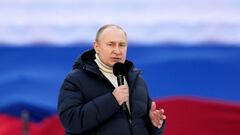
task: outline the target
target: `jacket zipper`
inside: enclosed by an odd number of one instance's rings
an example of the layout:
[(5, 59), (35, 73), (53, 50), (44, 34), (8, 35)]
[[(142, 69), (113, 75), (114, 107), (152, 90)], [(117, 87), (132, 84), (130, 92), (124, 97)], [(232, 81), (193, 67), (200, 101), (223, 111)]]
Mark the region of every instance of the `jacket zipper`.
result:
[[(134, 86), (136, 82), (136, 80), (138, 77), (140, 73), (137, 73), (136, 75), (136, 79), (135, 79), (133, 83), (132, 81), (132, 85), (130, 89), (129, 90), (129, 97), (130, 101), (129, 102), (130, 108), (132, 108), (132, 94)], [(133, 112), (129, 111), (130, 117), (129, 115), (128, 122), (129, 122), (130, 134), (133, 135), (133, 127), (132, 118), (132, 114), (131, 113)]]

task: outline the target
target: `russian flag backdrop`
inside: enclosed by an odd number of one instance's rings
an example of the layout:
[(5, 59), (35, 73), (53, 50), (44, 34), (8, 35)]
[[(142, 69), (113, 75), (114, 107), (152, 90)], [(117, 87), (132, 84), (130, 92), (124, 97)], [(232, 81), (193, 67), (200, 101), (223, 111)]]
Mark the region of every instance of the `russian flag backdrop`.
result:
[(57, 99), (60, 87), (65, 77), (70, 70), (75, 59), (84, 51), (92, 47), (95, 34), (98, 28), (105, 24), (113, 23), (121, 26), (126, 30), (129, 40), (128, 59), (134, 61), (136, 66), (143, 70), (143, 76), (147, 82), (151, 97), (156, 101), (158, 108), (164, 108), (167, 116), (166, 126), (164, 135), (239, 135), (240, 131), (240, 33), (240, 1), (236, 0), (160, 0), (149, 0), (115, 1), (107, 0), (103, 1), (95, 0), (90, 1), (84, 0), (80, 1), (58, 0), (10, 0), (6, 1), (0, 0), (0, 128), (0, 135), (64, 135), (64, 131), (57, 116)]

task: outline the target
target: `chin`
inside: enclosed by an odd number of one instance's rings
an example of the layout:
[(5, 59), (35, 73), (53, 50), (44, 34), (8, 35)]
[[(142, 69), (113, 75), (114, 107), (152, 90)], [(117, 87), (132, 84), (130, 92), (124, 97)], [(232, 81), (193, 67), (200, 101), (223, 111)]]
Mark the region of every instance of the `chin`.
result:
[(111, 64), (112, 66), (116, 63), (123, 63), (120, 61), (116, 61)]
[(111, 63), (107, 64), (108, 66), (113, 67), (113, 66), (116, 62), (115, 63)]

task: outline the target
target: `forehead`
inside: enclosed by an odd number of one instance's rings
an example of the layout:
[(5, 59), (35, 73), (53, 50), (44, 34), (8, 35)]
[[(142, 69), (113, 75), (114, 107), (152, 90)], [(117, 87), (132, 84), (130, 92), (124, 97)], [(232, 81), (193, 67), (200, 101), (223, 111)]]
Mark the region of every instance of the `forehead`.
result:
[(113, 41), (120, 42), (127, 42), (127, 38), (125, 32), (122, 30), (116, 27), (109, 27), (105, 29), (104, 29), (99, 36), (99, 41), (106, 41), (106, 42), (110, 41), (115, 42)]

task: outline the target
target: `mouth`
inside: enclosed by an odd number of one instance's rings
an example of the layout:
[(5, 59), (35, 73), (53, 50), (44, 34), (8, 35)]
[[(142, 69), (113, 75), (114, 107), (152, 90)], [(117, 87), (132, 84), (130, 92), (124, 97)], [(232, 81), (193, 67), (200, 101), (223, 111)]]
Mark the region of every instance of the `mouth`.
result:
[(111, 59), (115, 62), (120, 62), (121, 60), (121, 58), (114, 57)]

